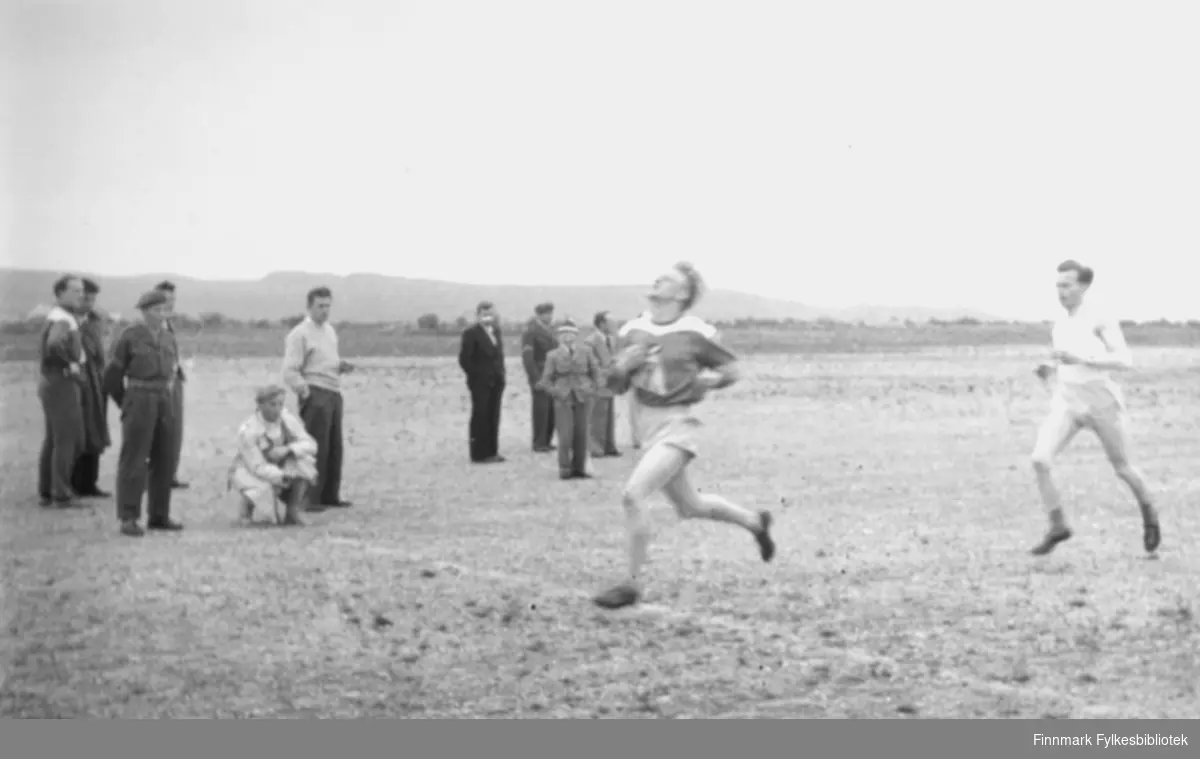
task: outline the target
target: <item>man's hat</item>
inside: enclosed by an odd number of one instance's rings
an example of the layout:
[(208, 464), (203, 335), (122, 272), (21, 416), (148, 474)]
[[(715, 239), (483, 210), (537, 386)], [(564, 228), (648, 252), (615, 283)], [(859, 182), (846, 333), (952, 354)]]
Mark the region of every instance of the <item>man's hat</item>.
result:
[(557, 326), (556, 331), (559, 332), (569, 332), (576, 333), (579, 331), (575, 321), (568, 317), (561, 323)]
[(281, 395), (286, 395), (286, 389), (280, 385), (272, 383), (259, 388), (256, 392), (255, 399), (257, 404), (261, 404), (271, 400)]
[(138, 300), (135, 307), (140, 310), (145, 310), (160, 305), (166, 304), (168, 301), (167, 293), (157, 290), (152, 290), (143, 294)]
[(551, 302), (542, 302), (535, 307), (535, 314), (540, 315), (551, 313), (555, 310), (554, 304)]

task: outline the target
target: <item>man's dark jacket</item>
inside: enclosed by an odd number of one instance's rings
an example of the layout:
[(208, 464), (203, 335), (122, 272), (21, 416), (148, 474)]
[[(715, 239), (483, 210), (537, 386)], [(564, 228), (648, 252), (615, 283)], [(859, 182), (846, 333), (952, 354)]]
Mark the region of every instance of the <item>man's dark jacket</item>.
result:
[(536, 317), (532, 317), (529, 322), (522, 336), (522, 360), (529, 384), (533, 386), (541, 380), (548, 354), (558, 346), (558, 341), (549, 327)]
[(482, 325), (476, 324), (463, 331), (459, 357), (459, 363), (470, 384), (491, 385), (504, 385), (506, 375), (503, 339), (503, 334), (497, 324), (493, 327), (496, 340), (494, 344)]

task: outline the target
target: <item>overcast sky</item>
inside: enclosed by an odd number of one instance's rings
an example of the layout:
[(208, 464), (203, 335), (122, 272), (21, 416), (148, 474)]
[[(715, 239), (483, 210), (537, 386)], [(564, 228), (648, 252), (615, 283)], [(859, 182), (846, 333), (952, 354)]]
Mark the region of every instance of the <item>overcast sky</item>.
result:
[(2, 0), (16, 44), (3, 44), (13, 97), (5, 101), (14, 149), (0, 161), (3, 262), (25, 267), (92, 270), (107, 274), (165, 272), (210, 278), (255, 278), (276, 269), (379, 273), (482, 283), (640, 283), (677, 258), (692, 259), (714, 285), (823, 305), (882, 304), (973, 306), (1003, 315), (1040, 317), (1054, 311), (1054, 265), (1076, 256), (1098, 270), (1096, 291), (1130, 317), (1200, 317), (1194, 283), (1200, 259), (1200, 2), (792, 2), (436, 0), (306, 0)]

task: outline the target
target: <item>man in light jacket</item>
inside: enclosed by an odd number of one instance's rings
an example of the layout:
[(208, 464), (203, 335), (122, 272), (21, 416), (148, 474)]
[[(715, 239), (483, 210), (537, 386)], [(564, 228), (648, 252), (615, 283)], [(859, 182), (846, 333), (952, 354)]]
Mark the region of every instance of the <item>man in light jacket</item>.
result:
[(622, 455), (616, 446), (614, 392), (606, 387), (604, 379), (611, 369), (616, 351), (616, 344), (611, 316), (608, 311), (600, 311), (593, 318), (594, 330), (585, 341), (595, 356), (602, 377), (595, 394), (589, 422), (590, 454), (592, 458), (609, 457), (617, 457)]

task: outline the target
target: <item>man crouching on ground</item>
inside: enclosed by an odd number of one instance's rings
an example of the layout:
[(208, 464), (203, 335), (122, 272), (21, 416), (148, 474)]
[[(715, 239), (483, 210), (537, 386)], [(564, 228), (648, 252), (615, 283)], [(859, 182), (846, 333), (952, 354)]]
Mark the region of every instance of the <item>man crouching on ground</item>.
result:
[[(256, 396), (257, 411), (239, 427), (237, 435), (237, 451), (230, 474), (229, 487), (238, 491), (241, 501), (241, 520), (247, 524), (253, 521), (255, 511), (272, 515), (284, 525), (302, 525), (298, 513), (310, 488), (317, 480), (316, 458), (318, 445), (299, 419), (284, 407), (286, 391), (282, 386), (271, 384), (259, 390)], [(283, 519), (279, 520), (277, 507), (281, 501), (286, 509)]]

